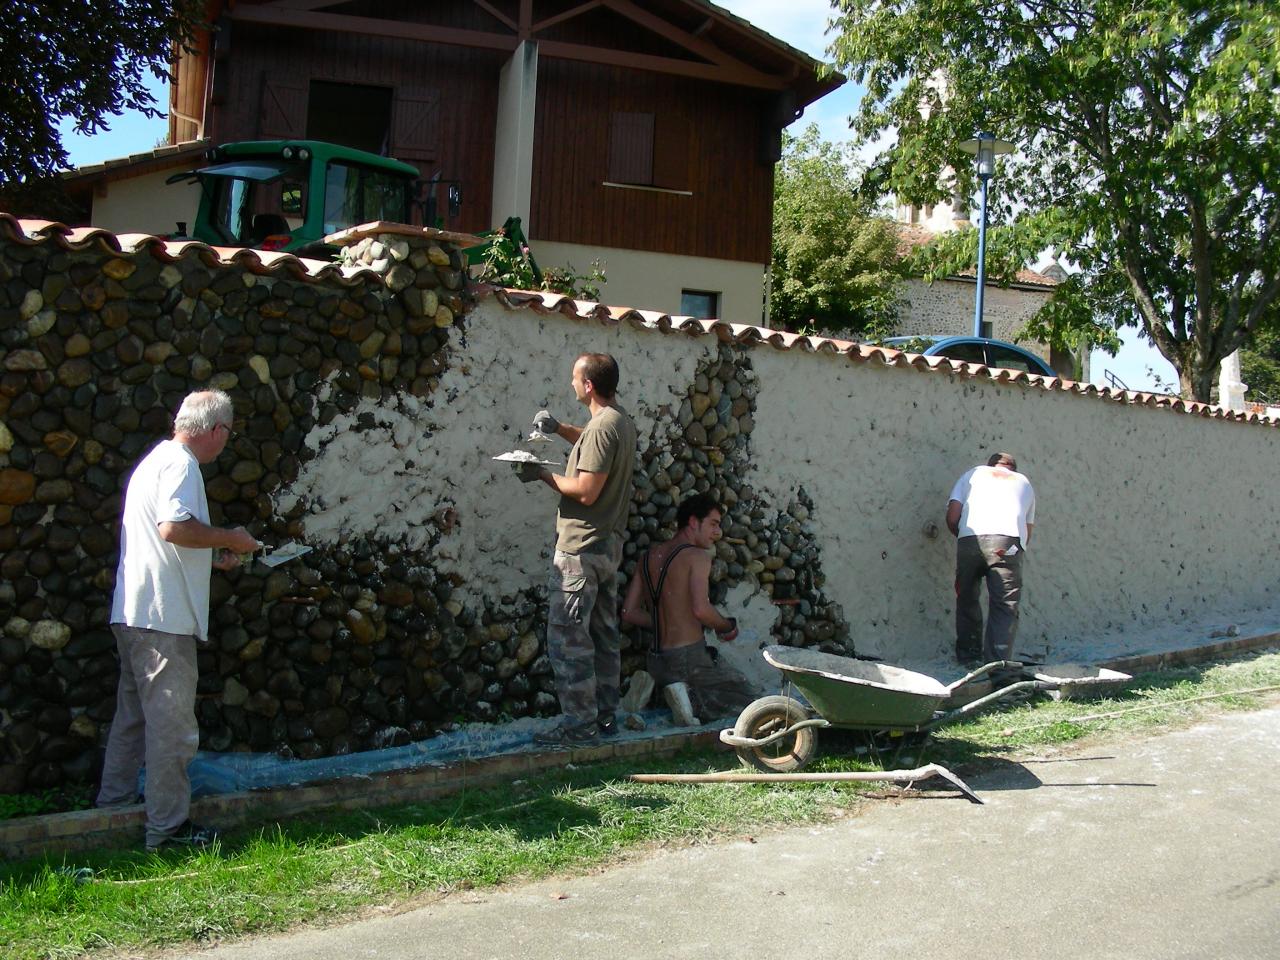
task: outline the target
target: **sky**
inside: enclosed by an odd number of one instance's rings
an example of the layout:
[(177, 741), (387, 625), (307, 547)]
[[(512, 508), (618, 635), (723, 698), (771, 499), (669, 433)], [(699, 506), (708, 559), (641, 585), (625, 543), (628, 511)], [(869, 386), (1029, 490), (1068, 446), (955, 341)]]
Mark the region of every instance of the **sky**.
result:
[[(826, 0), (716, 0), (717, 4), (768, 33), (818, 59), (826, 60), (826, 29), (832, 5)], [(152, 149), (167, 133), (167, 120), (148, 120), (135, 112), (111, 119), (111, 129), (90, 137), (76, 134), (69, 123), (61, 125), (63, 141), (74, 166), (85, 165)], [(1091, 359), (1091, 380), (1105, 386), (1105, 371), (1112, 371), (1130, 390), (1157, 390), (1156, 376), (1166, 384), (1177, 380), (1171, 365), (1131, 327), (1119, 332), (1124, 343), (1116, 358), (1096, 351)], [(801, 128), (815, 122), (826, 140), (841, 141), (852, 139), (847, 122), (856, 109), (862, 90), (851, 81), (808, 108), (796, 125)], [(167, 89), (157, 81), (151, 88), (161, 106), (167, 104)]]

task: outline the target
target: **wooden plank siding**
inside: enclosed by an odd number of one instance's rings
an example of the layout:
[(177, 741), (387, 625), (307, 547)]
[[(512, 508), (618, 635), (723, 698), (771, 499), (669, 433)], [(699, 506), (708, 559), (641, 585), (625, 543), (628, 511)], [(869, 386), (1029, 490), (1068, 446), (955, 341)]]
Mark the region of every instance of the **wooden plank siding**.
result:
[[(770, 257), (773, 166), (762, 159), (762, 144), (768, 120), (768, 97), (725, 85), (574, 61), (539, 58), (530, 238), (767, 264)], [(603, 186), (608, 179), (612, 118), (615, 113), (653, 113), (661, 131), (663, 116), (684, 123), (687, 132), (687, 189), (693, 195)]]
[(430, 151), (410, 149), (403, 159), (418, 166), (426, 179), (439, 170), (443, 178), (461, 180), (463, 203), (458, 217), (447, 220), (447, 229), (473, 232), (492, 228), (491, 199), (499, 73), (508, 55), (501, 52), (329, 32), (296, 31), (239, 22), (234, 27), (231, 56), (218, 67), (229, 71), (228, 94), (223, 104), (210, 107), (209, 135), (218, 143), (264, 137), (262, 109), (265, 84), (302, 91), (301, 101), (290, 109), (302, 111), (296, 122), (299, 130), (305, 128), (307, 91), (312, 80), (390, 87), (406, 100), (434, 104), (438, 121), (434, 160), (420, 156)]

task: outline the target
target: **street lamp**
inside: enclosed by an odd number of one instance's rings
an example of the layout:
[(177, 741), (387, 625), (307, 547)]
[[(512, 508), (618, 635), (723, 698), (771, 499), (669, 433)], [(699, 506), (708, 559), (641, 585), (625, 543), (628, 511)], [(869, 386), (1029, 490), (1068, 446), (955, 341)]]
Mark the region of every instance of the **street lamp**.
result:
[(991, 133), (979, 132), (975, 139), (964, 141), (959, 144), (960, 149), (976, 157), (977, 174), (981, 182), (979, 241), (974, 327), (974, 337), (981, 337), (984, 299), (985, 271), (985, 238), (987, 222), (987, 200), (988, 184), (995, 171), (995, 155), (1011, 153), (1015, 148), (1014, 144), (995, 138)]

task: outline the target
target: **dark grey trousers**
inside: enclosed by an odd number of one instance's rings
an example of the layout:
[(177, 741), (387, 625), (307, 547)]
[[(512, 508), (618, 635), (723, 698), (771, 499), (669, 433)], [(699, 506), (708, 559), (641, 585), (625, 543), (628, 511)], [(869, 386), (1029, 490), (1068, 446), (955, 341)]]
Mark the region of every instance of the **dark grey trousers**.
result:
[(659, 689), (672, 683), (683, 682), (689, 684), (691, 702), (695, 713), (703, 722), (737, 714), (756, 697), (745, 676), (722, 660), (712, 659), (704, 639), (693, 644), (648, 655), (648, 669)]
[[(986, 661), (1012, 659), (1019, 614), (1018, 609), (1021, 593), (1021, 565), (1024, 553), (1019, 538), (999, 535), (964, 536), (957, 540), (956, 589), (956, 655), (962, 661), (980, 658)], [(989, 608), (985, 634), (979, 594), (981, 584), (985, 579)], [(1011, 557), (1007, 552), (1015, 544), (1018, 548)]]

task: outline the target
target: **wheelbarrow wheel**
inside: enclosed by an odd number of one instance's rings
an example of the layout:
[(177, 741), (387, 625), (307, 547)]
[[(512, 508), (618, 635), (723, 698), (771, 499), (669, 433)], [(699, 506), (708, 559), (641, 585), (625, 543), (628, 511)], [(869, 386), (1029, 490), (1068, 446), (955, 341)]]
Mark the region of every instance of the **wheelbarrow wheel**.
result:
[[(762, 747), (736, 747), (735, 751), (743, 764), (770, 773), (798, 771), (813, 758), (817, 744), (817, 730), (813, 727), (805, 727)], [(733, 730), (736, 736), (760, 740), (810, 717), (803, 704), (792, 698), (777, 695), (761, 698), (748, 705), (741, 713)]]

